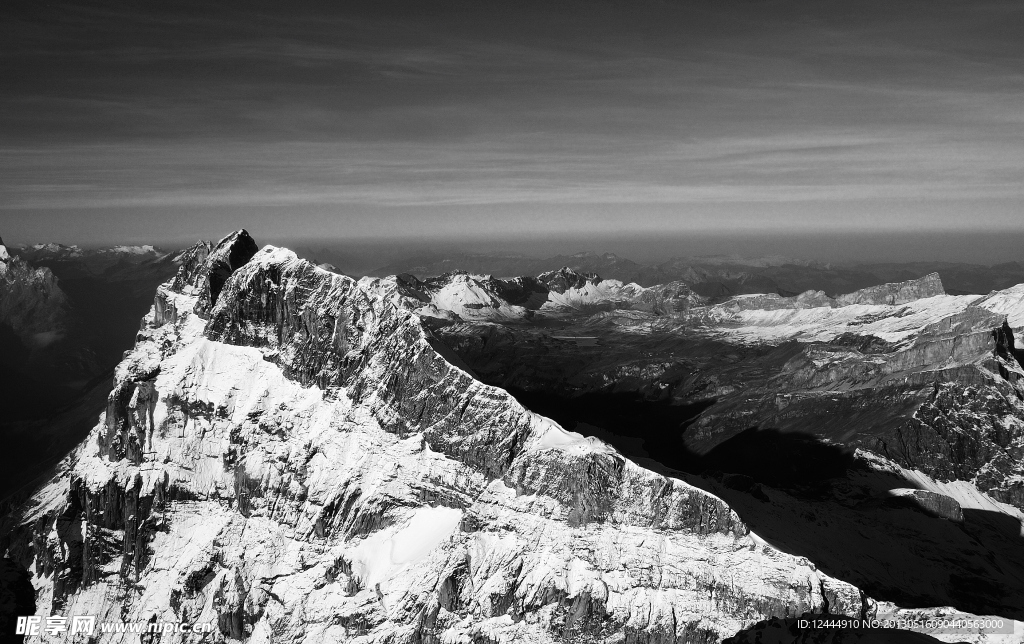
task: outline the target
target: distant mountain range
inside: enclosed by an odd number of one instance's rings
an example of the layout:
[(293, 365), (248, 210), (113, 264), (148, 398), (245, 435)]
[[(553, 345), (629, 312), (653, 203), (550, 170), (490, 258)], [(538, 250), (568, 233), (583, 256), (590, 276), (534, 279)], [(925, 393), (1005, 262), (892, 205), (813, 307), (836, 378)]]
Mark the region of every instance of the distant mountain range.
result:
[(993, 265), (942, 262), (835, 264), (782, 256), (747, 257), (728, 255), (681, 257), (654, 264), (644, 264), (610, 253), (581, 252), (577, 254), (538, 258), (517, 254), (464, 254), (415, 258), (390, 264), (371, 272), (375, 277), (408, 273), (421, 279), (460, 270), (475, 274), (502, 277), (533, 275), (566, 267), (581, 273), (594, 273), (603, 278), (647, 286), (683, 280), (700, 296), (717, 299), (748, 293), (774, 293), (784, 296), (793, 296), (808, 290), (822, 291), (831, 296), (850, 292), (881, 283), (907, 281), (938, 272), (949, 294), (983, 294), (1024, 282), (1024, 263), (1012, 262)]

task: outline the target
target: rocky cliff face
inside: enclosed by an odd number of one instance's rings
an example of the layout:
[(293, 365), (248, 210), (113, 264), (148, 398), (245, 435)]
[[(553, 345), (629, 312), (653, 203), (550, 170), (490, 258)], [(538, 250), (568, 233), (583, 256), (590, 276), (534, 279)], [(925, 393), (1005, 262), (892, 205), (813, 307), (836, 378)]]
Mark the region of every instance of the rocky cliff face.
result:
[(765, 310), (804, 309), (824, 307), (842, 307), (854, 305), (899, 305), (946, 294), (938, 273), (933, 273), (919, 279), (896, 283), (889, 283), (862, 289), (832, 298), (822, 291), (806, 291), (798, 295), (786, 297), (773, 293), (762, 293), (739, 296), (726, 300), (718, 308), (735, 312), (746, 310)]
[(218, 640), (389, 642), (714, 642), (766, 618), (825, 612), (857, 616), (874, 614), (876, 603), (855, 587), (824, 574), (809, 560), (768, 546), (723, 500), (683, 481), (642, 468), (599, 440), (574, 434), (524, 408), (506, 392), (475, 380), (413, 314), (395, 305), (395, 282), (351, 279), (315, 267), (285, 250), (268, 247), (256, 253), (249, 235), (241, 230), (214, 246), (200, 245), (187, 254), (177, 277), (160, 288), (134, 348), (119, 366), (107, 409), (86, 441), (65, 462), (60, 473), (4, 523), (3, 540), (12, 561), (32, 571), (38, 614), (96, 614), (100, 620), (214, 622)]
[(897, 283), (890, 283), (863, 289), (836, 298), (838, 305), (864, 304), (885, 305), (895, 305), (904, 304), (917, 300), (946, 294), (938, 273), (932, 273), (924, 277), (918, 279)]

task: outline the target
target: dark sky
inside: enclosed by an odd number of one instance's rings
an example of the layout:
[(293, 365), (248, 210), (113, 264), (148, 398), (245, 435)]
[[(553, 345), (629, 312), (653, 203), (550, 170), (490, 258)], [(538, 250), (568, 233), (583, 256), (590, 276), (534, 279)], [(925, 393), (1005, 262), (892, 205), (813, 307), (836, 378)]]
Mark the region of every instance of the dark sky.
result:
[(192, 240), (245, 225), (259, 238), (457, 238), (730, 232), (1022, 231), (1024, 190), (1024, 3), (1019, 0), (768, 0), (472, 2), (156, 2), (78, 3), (6, 1), (0, 7), (0, 235), (12, 242), (55, 240), (71, 242)]

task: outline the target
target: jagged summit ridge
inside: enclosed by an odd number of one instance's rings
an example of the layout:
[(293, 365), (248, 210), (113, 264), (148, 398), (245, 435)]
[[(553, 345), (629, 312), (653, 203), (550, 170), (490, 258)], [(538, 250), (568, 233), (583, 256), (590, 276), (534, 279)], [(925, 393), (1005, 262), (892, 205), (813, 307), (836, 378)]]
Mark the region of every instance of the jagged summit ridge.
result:
[[(315, 267), (285, 250), (266, 247), (232, 270), (208, 312), (198, 307), (213, 257), (184, 263), (178, 277), (162, 287), (134, 348), (120, 365), (106, 415), (55, 478), (30, 501), (3, 534), (13, 558), (32, 569), (41, 611), (118, 615), (120, 619), (210, 620), (224, 638), (267, 641), (530, 642), (617, 637), (648, 641), (716, 641), (759, 619), (819, 610), (859, 616), (875, 606), (853, 587), (824, 575), (805, 559), (780, 552), (760, 541), (721, 500), (681, 481), (642, 469), (600, 441), (573, 434), (523, 408), (503, 390), (482, 384), (434, 350), (434, 338), (416, 316), (395, 306), (390, 282), (351, 279)], [(212, 247), (201, 245), (191, 256), (194, 260)]]
[(226, 281), (234, 271), (246, 264), (258, 250), (258, 246), (246, 230), (242, 229), (231, 234), (223, 239), (211, 250), (203, 263), (198, 275), (193, 280), (200, 280), (204, 285), (197, 304), (199, 310), (204, 312), (214, 306), (221, 291)]

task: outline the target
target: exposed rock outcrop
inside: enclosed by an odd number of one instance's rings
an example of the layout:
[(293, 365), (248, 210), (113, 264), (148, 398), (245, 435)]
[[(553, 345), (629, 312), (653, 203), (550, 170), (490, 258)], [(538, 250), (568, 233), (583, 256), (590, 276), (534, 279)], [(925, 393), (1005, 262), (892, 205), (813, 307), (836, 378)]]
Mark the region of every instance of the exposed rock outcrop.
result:
[[(199, 266), (193, 281), (198, 280), (202, 285), (196, 306), (197, 313), (203, 316), (215, 305), (218, 297), (226, 281), (231, 274), (251, 259), (254, 254), (258, 251), (258, 247), (248, 232), (243, 229), (229, 235), (212, 248)], [(197, 249), (193, 261), (203, 254), (202, 250)], [(206, 249), (204, 244), (201, 248)]]
[(905, 304), (917, 300), (946, 294), (938, 273), (932, 273), (921, 278), (897, 283), (889, 283), (856, 291), (852, 293), (837, 296), (836, 301), (841, 306), (856, 304), (891, 305)]
[(918, 508), (927, 513), (957, 522), (964, 522), (964, 516), (962, 507), (956, 500), (949, 496), (926, 490), (897, 488), (889, 491), (891, 497), (886, 501), (897, 507), (903, 507)]
[(736, 312), (744, 310), (763, 310), (802, 309), (822, 307), (841, 307), (855, 305), (883, 305), (890, 306), (904, 304), (945, 294), (939, 274), (933, 273), (919, 279), (896, 283), (889, 283), (867, 288), (832, 298), (822, 291), (806, 291), (798, 295), (786, 297), (772, 293), (743, 295), (732, 298), (722, 303), (720, 308)]

